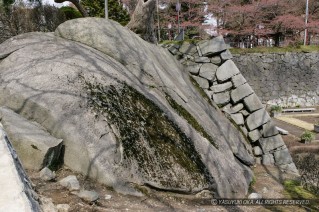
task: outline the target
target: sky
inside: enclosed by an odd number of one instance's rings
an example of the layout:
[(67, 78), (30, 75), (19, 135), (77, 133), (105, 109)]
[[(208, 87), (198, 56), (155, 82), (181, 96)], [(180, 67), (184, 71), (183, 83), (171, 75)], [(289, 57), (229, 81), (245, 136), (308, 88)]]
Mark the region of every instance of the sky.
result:
[(54, 0), (43, 0), (43, 3), (48, 3), (46, 4), (54, 5), (58, 7), (61, 7), (62, 5), (66, 5), (69, 3), (66, 2), (62, 4), (61, 3), (59, 4), (54, 3)]

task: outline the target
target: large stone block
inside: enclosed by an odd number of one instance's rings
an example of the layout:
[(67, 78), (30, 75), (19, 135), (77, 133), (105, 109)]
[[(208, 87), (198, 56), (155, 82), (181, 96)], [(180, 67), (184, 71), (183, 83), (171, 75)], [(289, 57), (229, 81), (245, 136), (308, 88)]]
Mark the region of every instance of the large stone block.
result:
[(292, 162), (293, 163), (278, 165), (278, 166), (280, 169), (286, 172), (291, 173), (298, 176), (299, 174), (299, 172), (296, 167), (294, 163)]
[(231, 114), (230, 116), (232, 120), (237, 124), (235, 125), (244, 125), (244, 119), (242, 114), (241, 113), (237, 113), (235, 114)]
[(251, 131), (259, 127), (270, 120), (271, 119), (266, 110), (264, 109), (260, 109), (249, 115), (246, 120), (246, 125), (249, 131)]
[(226, 45), (222, 36), (219, 36), (215, 38), (214, 39), (199, 43), (198, 45), (201, 51), (202, 55), (206, 56), (210, 55), (214, 55), (215, 54), (223, 51), (227, 49), (227, 45)]
[(237, 87), (241, 85), (246, 83), (246, 79), (244, 78), (242, 74), (238, 74), (234, 76), (231, 78), (232, 84), (233, 82), (234, 87)]
[(210, 63), (210, 59), (207, 57), (195, 57), (195, 62), (198, 63)]
[(227, 83), (223, 83), (211, 86), (210, 89), (212, 91), (215, 93), (218, 93), (223, 92), (228, 90), (232, 87), (232, 83), (230, 82), (225, 82)]
[(267, 123), (263, 125), (263, 137), (269, 137), (279, 134), (279, 132), (276, 127), (272, 121), (271, 121), (267, 122)]
[(233, 57), (230, 51), (227, 49), (227, 50), (222, 52), (220, 55), (221, 59), (224, 60), (228, 60), (233, 58)]
[(273, 165), (275, 163), (274, 158), (272, 154), (266, 154), (262, 155), (262, 164), (265, 165)]
[(243, 126), (239, 126), (241, 130), (241, 131), (247, 138), (248, 135), (248, 131), (244, 125)]
[(173, 46), (172, 46), (168, 48), (169, 52), (174, 55), (176, 55), (178, 51), (178, 49), (177, 49)]
[(226, 105), (223, 109), (224, 112), (230, 114), (237, 113), (244, 107), (242, 103), (238, 103), (240, 104), (237, 104), (233, 106), (230, 104)]
[(266, 138), (262, 138), (259, 140), (262, 150), (266, 153), (274, 150), (285, 145), (280, 135), (276, 135), (276, 136)]
[(180, 52), (184, 54), (192, 55), (197, 52), (197, 50), (196, 45), (185, 42), (184, 42), (180, 48), (179, 49)]
[(198, 75), (200, 68), (202, 65), (203, 64), (193, 63), (194, 64), (190, 63), (186, 63), (187, 67), (186, 68), (186, 72), (187, 70), (190, 74), (194, 75)]
[(274, 157), (276, 165), (280, 165), (292, 163), (293, 162), (289, 152), (287, 148), (285, 148), (274, 152)]
[(0, 109), (0, 113), (1, 121), (18, 155), (24, 167), (25, 168), (33, 170), (40, 170), (44, 167), (55, 166), (60, 162), (62, 154), (62, 139), (58, 139), (52, 136), (46, 131), (38, 124), (34, 122), (29, 121), (8, 108), (2, 107)]
[(253, 112), (262, 108), (263, 108), (263, 106), (261, 102), (257, 96), (257, 95), (253, 93), (253, 94), (248, 96), (245, 98), (244, 99), (244, 104), (247, 109), (249, 112)]
[(206, 89), (210, 88), (209, 87), (209, 83), (208, 80), (200, 77), (195, 76), (191, 76), (198, 84), (201, 88)]
[(224, 63), (217, 69), (216, 76), (219, 81), (225, 81), (229, 79), (235, 75), (239, 74), (240, 72), (236, 65), (235, 64), (232, 60), (228, 60)]
[(213, 56), (211, 59), (211, 63), (215, 64), (216, 65), (220, 65), (222, 61), (220, 57), (221, 56), (215, 55), (217, 56)]
[(255, 156), (261, 156), (262, 155), (262, 151), (260, 147), (259, 146), (255, 146), (253, 149), (253, 152)]
[(246, 83), (247, 84), (244, 84), (231, 91), (231, 98), (234, 103), (236, 103), (249, 95), (253, 93), (253, 91), (251, 87)]
[(241, 110), (240, 112), (242, 113), (244, 117), (246, 117), (250, 115), (250, 113), (246, 110)]
[(204, 63), (201, 67), (199, 72), (199, 76), (200, 76), (207, 79), (208, 80), (212, 81), (215, 77), (215, 74), (217, 70), (218, 66), (210, 63)]
[(262, 135), (261, 134), (258, 129), (256, 129), (248, 133), (248, 138), (253, 142), (254, 142), (261, 138)]
[(221, 93), (213, 94), (213, 101), (218, 105), (225, 105), (230, 102), (230, 97), (229, 92), (223, 92)]

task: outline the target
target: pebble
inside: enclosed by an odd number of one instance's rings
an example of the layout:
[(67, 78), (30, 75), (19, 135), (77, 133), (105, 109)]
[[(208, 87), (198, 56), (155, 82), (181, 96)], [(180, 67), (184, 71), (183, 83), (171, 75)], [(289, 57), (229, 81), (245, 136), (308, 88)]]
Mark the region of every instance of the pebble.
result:
[(86, 190), (82, 190), (76, 194), (79, 197), (85, 201), (89, 202), (93, 202), (99, 199), (99, 194), (97, 192), (93, 191)]
[(76, 177), (75, 175), (71, 175), (67, 177), (60, 180), (59, 183), (61, 185), (64, 187), (68, 188), (69, 192), (70, 191), (80, 190), (80, 186), (79, 182)]
[(110, 195), (105, 195), (105, 198), (103, 199), (108, 200), (112, 198), (112, 196)]
[(53, 180), (56, 176), (57, 175), (48, 168), (46, 167), (42, 169), (39, 174), (40, 174), (40, 177), (42, 180), (49, 181)]

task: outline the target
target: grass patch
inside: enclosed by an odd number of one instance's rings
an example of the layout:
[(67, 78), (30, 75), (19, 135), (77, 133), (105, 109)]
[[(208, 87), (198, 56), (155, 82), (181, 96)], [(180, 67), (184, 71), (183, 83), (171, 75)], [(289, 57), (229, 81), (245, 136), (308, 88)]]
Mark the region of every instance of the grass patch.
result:
[(230, 50), (232, 54), (237, 54), (256, 53), (277, 53), (296, 52), (319, 52), (319, 46), (309, 45), (311, 46), (305, 46), (301, 45), (303, 46), (291, 47), (292, 46), (284, 47), (263, 47), (247, 48), (241, 49), (243, 48), (232, 48), (228, 50)]
[(256, 179), (255, 175), (254, 175), (252, 180), (249, 185), (248, 192), (249, 190), (249, 193), (253, 192), (253, 187), (256, 183)]
[(307, 206), (315, 211), (319, 209), (319, 203), (318, 205), (319, 196), (317, 196), (309, 191), (303, 188), (303, 186), (301, 186), (299, 181), (295, 180), (286, 180), (285, 182), (284, 180), (285, 195), (292, 199), (298, 199), (302, 200), (302, 199), (306, 200), (310, 200), (310, 204), (308, 205)]
[(170, 40), (165, 40), (160, 42), (160, 44), (164, 45), (165, 44), (175, 44), (182, 45), (184, 42), (189, 43), (196, 45), (200, 40), (194, 39), (186, 39), (182, 41)]

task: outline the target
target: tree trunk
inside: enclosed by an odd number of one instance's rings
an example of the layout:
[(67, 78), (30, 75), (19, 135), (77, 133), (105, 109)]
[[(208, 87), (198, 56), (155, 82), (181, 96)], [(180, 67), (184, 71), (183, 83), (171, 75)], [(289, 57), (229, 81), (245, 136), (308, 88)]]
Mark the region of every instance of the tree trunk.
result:
[(135, 9), (133, 13), (130, 21), (127, 25), (128, 28), (141, 36), (143, 39), (152, 43), (156, 43), (156, 39), (154, 29), (154, 14), (156, 7), (156, 0), (139, 0)]
[(79, 11), (82, 15), (84, 17), (88, 17), (88, 13), (86, 11), (82, 6), (79, 1), (80, 0), (54, 0), (55, 3), (62, 3), (68, 1), (74, 4), (75, 6)]

